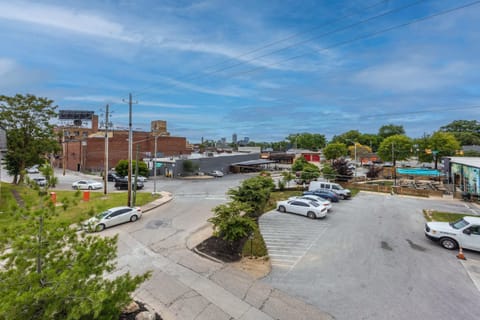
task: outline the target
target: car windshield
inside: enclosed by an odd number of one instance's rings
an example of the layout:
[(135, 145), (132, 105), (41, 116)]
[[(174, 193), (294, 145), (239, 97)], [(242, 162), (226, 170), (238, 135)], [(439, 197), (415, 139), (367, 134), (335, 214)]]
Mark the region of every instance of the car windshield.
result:
[(112, 211), (109, 210), (105, 211), (101, 213), (96, 216), (97, 219), (101, 219), (105, 217), (111, 213), (111, 212)]
[(450, 223), (450, 226), (455, 229), (460, 229), (470, 224), (465, 220), (463, 218), (461, 219)]

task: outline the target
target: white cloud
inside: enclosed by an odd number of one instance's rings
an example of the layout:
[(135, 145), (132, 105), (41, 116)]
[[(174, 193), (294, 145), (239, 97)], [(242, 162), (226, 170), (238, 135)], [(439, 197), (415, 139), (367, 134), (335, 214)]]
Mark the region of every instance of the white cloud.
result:
[(138, 36), (127, 33), (122, 25), (104, 18), (95, 14), (68, 9), (55, 6), (31, 3), (15, 2), (5, 3), (0, 3), (0, 18), (33, 24), (37, 24), (67, 31), (96, 36), (131, 42), (136, 42), (140, 40)]
[(387, 90), (396, 92), (425, 91), (438, 90), (453, 84), (461, 83), (461, 80), (469, 70), (468, 66), (462, 62), (451, 62), (442, 66), (437, 66), (420, 63), (416, 63), (412, 61), (406, 61), (387, 64), (366, 69), (354, 75), (353, 80), (358, 83), (382, 90)]

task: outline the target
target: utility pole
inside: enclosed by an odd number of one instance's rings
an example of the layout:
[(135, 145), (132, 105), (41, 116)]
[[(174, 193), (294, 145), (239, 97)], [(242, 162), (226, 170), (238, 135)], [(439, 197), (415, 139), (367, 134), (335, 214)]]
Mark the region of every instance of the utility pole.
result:
[(104, 163), (104, 192), (105, 196), (107, 194), (108, 178), (109, 165), (108, 164), (109, 159), (108, 158), (108, 126), (109, 110), (109, 106), (107, 103), (106, 107), (105, 126), (105, 144)]
[(63, 176), (65, 176), (66, 172), (65, 165), (66, 167), (66, 149), (65, 128), (63, 128), (62, 143), (62, 149), (63, 153), (62, 160)]
[(128, 202), (127, 206), (131, 207), (132, 203), (132, 148), (133, 142), (132, 121), (132, 95), (130, 92), (129, 97), (129, 133), (128, 137), (129, 141), (128, 146)]
[(156, 158), (157, 154), (157, 143), (158, 135), (155, 135), (154, 153), (153, 163), (154, 171), (154, 189), (153, 193), (156, 194), (156, 185), (157, 181), (156, 180), (157, 176), (156, 172), (157, 172)]
[(137, 188), (138, 170), (138, 161), (139, 149), (140, 145), (138, 143), (137, 146), (136, 151), (136, 155), (135, 162), (136, 160), (135, 167), (135, 176), (133, 186), (133, 195), (132, 206), (135, 206), (136, 204), (136, 194)]

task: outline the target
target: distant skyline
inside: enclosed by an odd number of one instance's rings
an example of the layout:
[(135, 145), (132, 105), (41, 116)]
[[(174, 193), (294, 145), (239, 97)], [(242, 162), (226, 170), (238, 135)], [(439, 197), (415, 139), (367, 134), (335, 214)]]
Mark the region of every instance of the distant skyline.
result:
[(455, 120), (480, 120), (480, 27), (480, 1), (454, 0), (432, 1), (399, 0), (339, 1), (226, 1), (216, 0), (194, 1), (157, 1), (149, 0), (127, 1), (0, 1), (0, 94), (10, 95), (31, 93), (54, 100), (59, 109), (91, 110), (100, 116), (108, 103), (112, 112), (111, 122), (118, 127), (128, 127), (128, 94), (133, 94), (133, 127), (150, 131), (150, 120), (166, 120), (171, 135), (185, 137), (192, 143), (200, 142), (201, 138), (217, 141), (225, 137), (229, 141), (235, 132), (240, 139), (247, 137), (256, 142), (284, 140), (289, 134), (306, 132), (324, 134), (328, 139), (352, 129), (365, 133), (377, 133), (380, 126), (388, 124), (403, 125), (408, 136), (418, 137), (429, 134)]

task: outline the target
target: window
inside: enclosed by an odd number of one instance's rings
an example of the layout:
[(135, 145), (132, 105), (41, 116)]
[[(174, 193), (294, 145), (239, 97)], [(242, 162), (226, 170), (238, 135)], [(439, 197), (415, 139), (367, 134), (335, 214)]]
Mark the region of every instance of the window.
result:
[(471, 232), (472, 235), (480, 235), (480, 225), (475, 225), (477, 226), (472, 226), (469, 228)]

